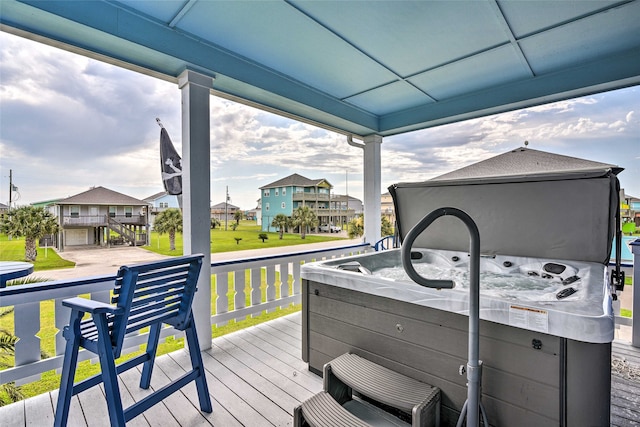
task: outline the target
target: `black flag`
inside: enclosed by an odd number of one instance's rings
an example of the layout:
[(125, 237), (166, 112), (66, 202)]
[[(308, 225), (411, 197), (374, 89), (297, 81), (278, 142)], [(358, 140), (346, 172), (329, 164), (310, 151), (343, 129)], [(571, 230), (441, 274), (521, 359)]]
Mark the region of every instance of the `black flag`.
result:
[(182, 195), (182, 171), (181, 158), (176, 151), (166, 130), (162, 126), (160, 137), (160, 153), (162, 178), (165, 189), (169, 195)]

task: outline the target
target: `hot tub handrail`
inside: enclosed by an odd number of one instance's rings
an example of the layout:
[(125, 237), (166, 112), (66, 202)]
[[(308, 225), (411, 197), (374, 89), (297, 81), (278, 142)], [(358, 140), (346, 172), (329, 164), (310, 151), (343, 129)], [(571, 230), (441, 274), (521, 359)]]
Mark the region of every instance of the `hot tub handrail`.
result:
[[(401, 248), (401, 256), (403, 267), (411, 279), (423, 286), (437, 288), (452, 288), (454, 284), (452, 280), (430, 280), (417, 273), (411, 261), (411, 249), (416, 238), (438, 218), (442, 216), (450, 215), (462, 220), (469, 230), (470, 238), (470, 276), (468, 361), (466, 369), (468, 383), (467, 400), (462, 408), (458, 423), (459, 427), (466, 414), (467, 426), (479, 426), (479, 417), (481, 408), (480, 395), (480, 388), (482, 368), (482, 364), (479, 358), (479, 277), (480, 255), (480, 238), (477, 226), (471, 217), (462, 210), (451, 207), (444, 207), (432, 211), (416, 224), (407, 234)], [(461, 366), (461, 374), (466, 370)], [(486, 416), (482, 410), (485, 421)]]

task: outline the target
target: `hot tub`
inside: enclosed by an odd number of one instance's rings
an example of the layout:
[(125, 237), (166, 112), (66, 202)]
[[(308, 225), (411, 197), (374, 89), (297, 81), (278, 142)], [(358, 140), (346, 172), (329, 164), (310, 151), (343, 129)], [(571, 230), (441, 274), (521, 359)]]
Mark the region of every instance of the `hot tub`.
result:
[[(497, 255), (481, 259), (480, 322), (480, 358), (483, 362), (482, 394), (491, 425), (499, 426), (586, 426), (609, 425), (610, 352), (615, 329), (605, 265), (595, 263), (540, 259)], [(443, 425), (455, 425), (466, 396), (465, 377), (459, 375), (458, 370), (466, 362), (468, 299), (468, 253), (420, 249), (412, 251), (416, 270), (431, 278), (440, 273), (455, 279), (455, 288), (438, 290), (420, 286), (409, 280), (400, 266), (400, 250), (394, 250), (304, 265), (302, 269), (303, 287), (303, 358), (312, 370), (320, 372), (324, 363), (346, 352), (354, 352), (382, 365), (439, 387), (442, 391)]]
[[(614, 337), (614, 318), (606, 266), (596, 263), (528, 258), (498, 255), (489, 257), (482, 257), (480, 263), (480, 318), (501, 324), (591, 343), (610, 343)], [(468, 253), (425, 249), (415, 250), (411, 251), (416, 270), (424, 276), (433, 279), (452, 279), (455, 283), (455, 288), (438, 290), (417, 285), (409, 279), (401, 265), (399, 249), (342, 260), (326, 261), (304, 268), (303, 278), (423, 306), (460, 314), (468, 315), (469, 278)]]
[[(479, 356), (482, 361), (482, 400), (491, 426), (606, 426), (610, 425), (611, 343), (614, 337), (612, 290), (606, 272), (614, 234), (618, 204), (618, 167), (526, 149), (518, 149), (439, 179), (418, 183), (401, 183), (388, 188), (393, 197), (400, 241), (426, 214), (446, 206), (465, 212), (476, 223), (480, 238), (480, 254)], [(422, 277), (454, 280), (455, 288), (437, 290), (418, 285), (404, 275), (399, 249), (303, 265), (303, 357), (312, 371), (321, 372), (323, 364), (346, 352), (353, 352), (389, 368), (441, 388), (442, 426), (455, 426), (467, 394), (466, 377), (458, 372), (467, 360), (469, 321), (469, 236), (457, 218), (442, 217), (410, 243), (412, 264)]]

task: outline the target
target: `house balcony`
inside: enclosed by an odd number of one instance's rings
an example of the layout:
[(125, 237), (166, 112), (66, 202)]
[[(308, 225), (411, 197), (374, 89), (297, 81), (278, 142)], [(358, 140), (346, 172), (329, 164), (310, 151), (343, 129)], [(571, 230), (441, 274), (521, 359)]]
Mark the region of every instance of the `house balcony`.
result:
[(292, 200), (295, 201), (329, 201), (330, 199), (329, 194), (317, 193), (307, 193), (301, 192), (299, 193), (293, 193)]
[(117, 215), (113, 216), (105, 215), (86, 215), (74, 216), (66, 215), (62, 217), (62, 223), (63, 227), (91, 227), (108, 226), (109, 222), (109, 218), (125, 225), (129, 225), (146, 226), (146, 217), (143, 215)]
[[(190, 385), (132, 420), (130, 425), (171, 426), (215, 425), (220, 426), (268, 426), (291, 425), (294, 407), (322, 389), (322, 379), (309, 371), (306, 363), (302, 361), (301, 314), (296, 313), (213, 339), (212, 348), (204, 351), (203, 356), (214, 411), (210, 414), (200, 413), (195, 387)], [(213, 301), (211, 324), (220, 324), (300, 302), (301, 297), (300, 265), (306, 262), (365, 252), (371, 249), (367, 244), (344, 247), (214, 262), (211, 266)], [(15, 351), (16, 366), (0, 372), (0, 384), (14, 381), (18, 384), (38, 380), (43, 373), (61, 368), (65, 341), (59, 332), (54, 336), (55, 350), (49, 359), (40, 359), (40, 331), (52, 327), (60, 331), (70, 318), (60, 302), (64, 299), (80, 295), (88, 295), (97, 301), (108, 301), (115, 276), (111, 275), (15, 286), (0, 290), (0, 311), (12, 306), (16, 333), (19, 338)], [(612, 374), (611, 409), (611, 426), (631, 426), (640, 424), (640, 408), (637, 404), (637, 397), (640, 393), (640, 350), (617, 338), (613, 345), (613, 359), (626, 361), (631, 368), (626, 375)], [(183, 349), (157, 358), (150, 391), (138, 388), (139, 375), (125, 373), (120, 376), (123, 401), (129, 405), (184, 374), (190, 368), (190, 358)], [(2, 426), (52, 425), (57, 393), (55, 390), (0, 408), (0, 418)], [(73, 397), (69, 425), (109, 425), (103, 391), (99, 385)], [(53, 301), (52, 326), (41, 321), (41, 302)], [(127, 347), (133, 351), (146, 341), (146, 334), (127, 337)], [(178, 336), (171, 328), (163, 329), (162, 337)], [(85, 353), (80, 353), (81, 361), (90, 357)], [(289, 281), (281, 282), (279, 277), (288, 277)]]

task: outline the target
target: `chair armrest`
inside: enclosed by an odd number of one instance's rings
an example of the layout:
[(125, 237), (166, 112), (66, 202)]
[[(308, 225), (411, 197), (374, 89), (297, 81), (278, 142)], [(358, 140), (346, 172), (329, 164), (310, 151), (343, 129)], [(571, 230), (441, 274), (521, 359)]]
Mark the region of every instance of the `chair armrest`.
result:
[(108, 313), (115, 315), (119, 314), (123, 311), (121, 308), (108, 304), (101, 302), (84, 298), (74, 297), (62, 301), (63, 305), (77, 311), (89, 313), (93, 314)]

